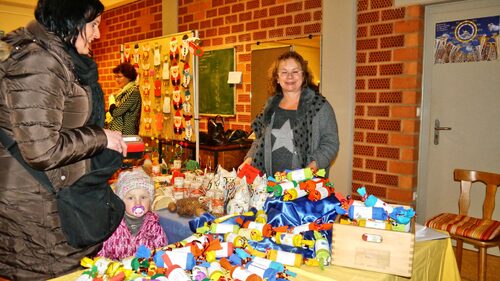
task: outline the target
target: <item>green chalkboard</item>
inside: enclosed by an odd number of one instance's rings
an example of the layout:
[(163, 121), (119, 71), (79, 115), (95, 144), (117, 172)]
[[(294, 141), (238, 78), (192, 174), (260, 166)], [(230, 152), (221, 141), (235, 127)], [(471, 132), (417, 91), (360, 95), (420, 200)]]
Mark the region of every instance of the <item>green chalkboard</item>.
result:
[(199, 113), (202, 115), (220, 115), (227, 116), (235, 114), (235, 104), (234, 100), (235, 94), (235, 86), (232, 84), (228, 84), (228, 78), (229, 72), (234, 71), (235, 67), (235, 53), (234, 48), (225, 49), (206, 51), (199, 59), (199, 87)]

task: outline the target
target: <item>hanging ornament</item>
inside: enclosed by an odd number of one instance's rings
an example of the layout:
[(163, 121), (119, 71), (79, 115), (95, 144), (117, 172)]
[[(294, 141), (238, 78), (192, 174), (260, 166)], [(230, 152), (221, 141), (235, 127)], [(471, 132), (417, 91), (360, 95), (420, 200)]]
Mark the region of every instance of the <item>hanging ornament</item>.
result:
[(189, 46), (188, 37), (186, 34), (182, 37), (181, 52), (181, 62), (186, 62), (187, 57), (189, 53)]
[(149, 76), (149, 73), (150, 63), (143, 63), (142, 66), (143, 72), (143, 76), (146, 80)]
[(180, 93), (180, 89), (177, 87), (175, 87), (173, 91), (173, 96), (172, 100), (173, 106), (175, 110), (179, 110), (182, 109), (182, 105), (183, 103), (182, 98)]
[(158, 43), (155, 43), (153, 60), (153, 64), (156, 69), (159, 69), (161, 65), (161, 56), (160, 49), (161, 51), (161, 46), (158, 45)]
[(150, 132), (152, 128), (151, 124), (152, 120), (150, 117), (146, 117), (148, 118), (143, 118), (144, 123), (144, 127), (147, 132)]
[(180, 83), (180, 76), (179, 67), (177, 63), (173, 63), (170, 69), (171, 76), (171, 82), (172, 86), (178, 86)]
[(144, 81), (146, 82), (142, 85), (142, 93), (145, 97), (149, 97), (150, 89), (150, 83), (148, 81)]
[(149, 71), (150, 67), (149, 56), (150, 49), (149, 44), (147, 44), (142, 47), (142, 63), (143, 75), (146, 79), (149, 75)]
[(183, 116), (185, 120), (186, 124), (191, 121), (192, 117), (192, 114), (188, 113), (184, 113)]
[(155, 97), (161, 97), (161, 81), (158, 76), (157, 76), (154, 82), (154, 93)]
[(131, 56), (130, 44), (125, 44), (124, 50), (124, 54), (123, 61), (124, 62), (130, 63), (130, 58), (131, 60), (130, 54)]
[(193, 55), (197, 56), (201, 56), (204, 54), (204, 50), (200, 47), (201, 45), (201, 40), (197, 37), (192, 37), (188, 39), (190, 51)]
[(154, 112), (155, 114), (163, 112), (162, 111), (162, 106), (161, 102), (155, 102)]
[(187, 122), (186, 124), (185, 133), (185, 140), (190, 141), (191, 141), (193, 135), (193, 131), (192, 127), (191, 122)]
[(163, 114), (161, 113), (157, 113), (155, 116), (155, 123), (156, 131), (160, 133), (163, 129)]
[(177, 110), (174, 116), (174, 133), (179, 135), (182, 134), (182, 133), (184, 129), (182, 123), (182, 117), (180, 111), (181, 110)]
[(169, 114), (171, 111), (170, 101), (170, 97), (166, 96), (168, 97), (164, 97), (163, 106), (163, 110), (162, 110), (164, 114)]
[(139, 45), (136, 43), (134, 46), (133, 61), (134, 65), (138, 65), (140, 60), (139, 49)]
[(168, 81), (170, 77), (170, 72), (168, 58), (167, 56), (164, 56), (164, 59), (162, 71), (162, 80), (166, 81), (168, 84)]
[(150, 113), (151, 111), (151, 101), (149, 100), (143, 100), (143, 108), (145, 113)]
[(191, 104), (187, 101), (186, 100), (183, 104), (183, 109), (186, 114), (190, 114), (191, 112)]
[(169, 44), (170, 53), (170, 60), (172, 64), (176, 64), (179, 58), (179, 52), (177, 38), (173, 36)]
[(149, 57), (150, 47), (148, 43), (146, 43), (146, 44), (142, 46), (142, 60), (145, 61), (149, 61)]
[(192, 114), (188, 113), (186, 113), (182, 116), (184, 116), (185, 124), (186, 124), (185, 131), (185, 139), (190, 141), (193, 133), (191, 122), (192, 116)]
[(141, 77), (139, 69), (139, 64), (135, 63), (134, 64), (133, 66), (136, 71), (137, 74), (135, 82), (137, 83), (135, 84), (139, 84), (140, 80), (140, 75)]
[(191, 95), (189, 89), (186, 89), (184, 93), (184, 94), (186, 101), (190, 101)]
[(190, 80), (191, 82), (190, 68), (189, 64), (186, 62), (184, 65), (183, 73), (182, 86), (187, 89), (188, 87), (189, 89)]

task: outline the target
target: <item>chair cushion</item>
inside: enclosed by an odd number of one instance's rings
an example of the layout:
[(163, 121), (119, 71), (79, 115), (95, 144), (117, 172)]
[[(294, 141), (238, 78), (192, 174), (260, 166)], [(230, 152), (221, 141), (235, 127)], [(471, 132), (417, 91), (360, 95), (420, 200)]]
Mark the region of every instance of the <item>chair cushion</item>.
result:
[(446, 213), (442, 213), (428, 220), (425, 225), (432, 228), (448, 231), (449, 233), (483, 241), (488, 241), (494, 239), (500, 232), (500, 221), (481, 219), (462, 215)]

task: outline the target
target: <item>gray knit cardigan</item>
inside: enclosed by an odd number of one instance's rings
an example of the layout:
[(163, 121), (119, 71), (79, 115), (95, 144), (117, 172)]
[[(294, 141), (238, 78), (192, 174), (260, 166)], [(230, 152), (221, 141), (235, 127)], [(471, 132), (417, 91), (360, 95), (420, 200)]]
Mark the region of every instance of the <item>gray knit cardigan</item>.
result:
[[(292, 169), (302, 168), (306, 166), (311, 162), (315, 160), (319, 169), (325, 169), (328, 177), (329, 168), (338, 153), (339, 143), (337, 125), (335, 114), (331, 105), (323, 96), (309, 88), (305, 88), (301, 94), (297, 111), (297, 126), (293, 128), (294, 142), (295, 149)], [(252, 157), (252, 165), (258, 168), (264, 173), (268, 175), (272, 175), (272, 153), (271, 136), (275, 111), (283, 97), (282, 93), (279, 93), (269, 98), (262, 113), (256, 117), (252, 124), (252, 128), (256, 134), (256, 138), (253, 143), (245, 158)]]

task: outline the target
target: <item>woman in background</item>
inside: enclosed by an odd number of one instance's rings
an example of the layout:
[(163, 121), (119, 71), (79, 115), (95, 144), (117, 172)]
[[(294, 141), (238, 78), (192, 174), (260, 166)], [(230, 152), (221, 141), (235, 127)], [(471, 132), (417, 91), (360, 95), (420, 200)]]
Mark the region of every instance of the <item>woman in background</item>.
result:
[(135, 82), (137, 75), (135, 68), (129, 63), (122, 63), (114, 68), (113, 72), (115, 75), (115, 79), (121, 89), (115, 98), (115, 104), (110, 104), (109, 112), (112, 118), (109, 127), (112, 130), (120, 131), (124, 135), (137, 135), (139, 132), (139, 128), (141, 112), (141, 98), (139, 89)]
[(332, 107), (325, 97), (318, 92), (318, 88), (312, 81), (312, 75), (307, 67), (307, 63), (300, 54), (292, 51), (282, 54), (273, 65), (270, 86), (271, 95), (262, 113), (256, 117), (252, 124), (252, 128), (255, 133), (256, 138), (239, 169), (245, 164), (250, 164), (268, 175), (275, 175), (273, 173), (309, 167), (314, 171), (321, 169), (325, 169), (328, 176), (330, 165), (335, 158), (339, 148), (339, 142), (335, 115)]
[[(5, 76), (0, 81), (0, 129), (17, 142), (22, 157), (26, 164), (37, 170), (44, 171), (56, 190), (70, 186), (78, 179), (92, 169), (92, 158), (102, 155), (107, 148), (125, 155), (127, 147), (120, 132), (106, 130), (96, 124), (92, 125), (87, 124), (92, 112), (90, 88), (81, 83), (70, 53), (89, 55), (91, 42), (100, 37), (99, 26), (104, 6), (99, 0), (39, 0), (35, 10), (35, 21), (6, 35), (2, 40), (13, 47), (9, 57), (0, 64), (0, 73), (5, 72)], [(47, 190), (0, 144), (0, 258), (0, 276), (13, 280), (46, 280), (78, 269), (81, 258), (97, 253), (99, 245), (82, 249), (74, 248), (68, 244), (62, 231), (55, 196)]]

